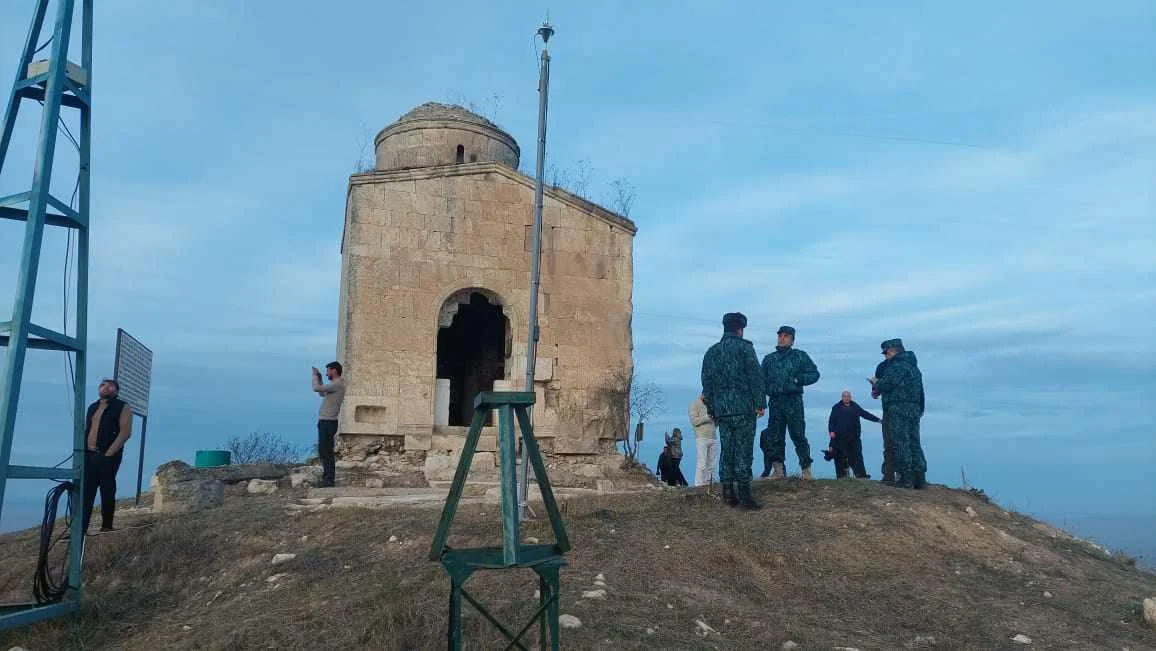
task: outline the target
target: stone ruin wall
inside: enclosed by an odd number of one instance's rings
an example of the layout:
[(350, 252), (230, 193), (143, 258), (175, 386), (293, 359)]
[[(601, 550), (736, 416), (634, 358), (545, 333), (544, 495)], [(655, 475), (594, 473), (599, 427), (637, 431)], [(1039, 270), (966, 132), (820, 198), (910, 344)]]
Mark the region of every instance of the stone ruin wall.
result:
[[(461, 290), (475, 288), (500, 303), (508, 322), (505, 380), (498, 389), (520, 390), (525, 372), (533, 185), (530, 179), (496, 162), (361, 174), (351, 177), (343, 249), (342, 292), (339, 332), (339, 357), (346, 366), (348, 386), (339, 428), (340, 466), (417, 482), (415, 470), (431, 481), (452, 479), (465, 429), (433, 425), (438, 324), (449, 298)], [(615, 475), (621, 462), (613, 440), (626, 432), (625, 397), (613, 390), (620, 377), (631, 370), (632, 256), (633, 223), (570, 194), (552, 189), (545, 198), (540, 306), (541, 337), (536, 372), (535, 432), (552, 465), (551, 480), (559, 484), (590, 486)], [(485, 430), (470, 478), (496, 477), (496, 427)]]
[(423, 119), (417, 121), (399, 122), (387, 127), (375, 139), (376, 168), (380, 170), (392, 170), (412, 168), (425, 168), (457, 164), (457, 148), (461, 145), (462, 163), (487, 162), (500, 162), (515, 170), (518, 164), (520, 151), (514, 139), (498, 129), (454, 119)]

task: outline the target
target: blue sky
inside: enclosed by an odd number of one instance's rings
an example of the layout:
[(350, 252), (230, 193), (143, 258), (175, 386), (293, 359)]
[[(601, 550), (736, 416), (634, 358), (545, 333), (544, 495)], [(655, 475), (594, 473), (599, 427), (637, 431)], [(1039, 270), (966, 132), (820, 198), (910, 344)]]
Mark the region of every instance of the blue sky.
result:
[[(306, 388), (308, 369), (334, 357), (344, 190), (367, 138), (412, 107), (428, 100), (471, 103), (514, 135), (523, 147), (523, 170), (532, 166), (537, 105), (534, 30), (548, 8), (555, 24), (548, 163), (563, 170), (589, 167), (589, 196), (608, 203), (610, 181), (625, 177), (635, 186), (635, 357), (640, 375), (664, 387), (667, 407), (650, 431), (683, 425), (704, 349), (718, 337), (722, 312), (741, 309), (760, 355), (771, 351), (777, 325), (791, 323), (824, 375), (806, 399), (812, 447), (819, 448), (828, 408), (846, 387), (877, 412), (865, 389), (883, 338), (901, 336), (920, 357), (929, 396), (924, 435), (932, 480), (958, 485), (961, 473), (1005, 503), (1059, 521), (1090, 516), (1156, 518), (1153, 315), (1156, 309), (1156, 9), (1151, 2), (978, 4), (777, 7), (764, 3), (442, 3), (426, 6), (249, 2), (164, 3), (124, 0), (97, 7), (90, 390), (110, 368), (116, 327), (124, 327), (156, 351), (148, 466), (256, 429), (310, 442), (317, 401)], [(61, 355), (37, 351), (30, 359), (15, 451), (21, 463), (54, 463), (67, 453), (68, 403)], [(48, 325), (60, 323), (64, 238), (50, 234), (35, 312)], [(0, 79), (11, 79), (32, 2), (0, 7)], [(19, 226), (0, 223), (0, 302), (12, 296)], [(32, 147), (25, 134), (0, 179), (0, 194), (26, 187)], [(866, 426), (869, 464), (878, 467), (877, 430)], [(71, 193), (69, 162), (54, 181), (59, 196)], [(44, 487), (22, 484), (13, 499), (39, 499)], [(658, 456), (652, 432), (643, 459)]]

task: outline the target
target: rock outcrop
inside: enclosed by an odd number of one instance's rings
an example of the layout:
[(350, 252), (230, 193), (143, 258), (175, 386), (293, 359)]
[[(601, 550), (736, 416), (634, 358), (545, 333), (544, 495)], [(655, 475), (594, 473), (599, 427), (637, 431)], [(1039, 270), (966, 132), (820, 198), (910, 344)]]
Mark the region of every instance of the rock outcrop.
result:
[(220, 506), (224, 498), (225, 484), (247, 484), (246, 489), (250, 492), (272, 493), (276, 491), (276, 482), (290, 474), (290, 466), (273, 464), (244, 464), (206, 468), (194, 468), (183, 462), (174, 460), (159, 466), (152, 482), (154, 489), (154, 511), (159, 512), (177, 513), (203, 510)]
[(153, 511), (159, 513), (178, 513), (193, 512), (218, 507), (224, 502), (224, 483), (219, 479), (202, 476), (199, 471), (180, 461), (170, 461), (160, 466), (152, 481), (154, 489)]

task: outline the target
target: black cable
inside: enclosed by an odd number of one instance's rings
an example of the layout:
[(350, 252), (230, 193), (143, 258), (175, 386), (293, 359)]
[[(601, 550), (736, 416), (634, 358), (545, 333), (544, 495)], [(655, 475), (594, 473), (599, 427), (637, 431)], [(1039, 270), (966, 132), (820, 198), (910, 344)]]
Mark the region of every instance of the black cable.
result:
[[(63, 128), (66, 138), (71, 142), (78, 152), (80, 151), (80, 145), (65, 122), (62, 116), (58, 116), (58, 120), (59, 126)], [(43, 100), (37, 100), (43, 107), (44, 104)]]
[[(45, 502), (45, 511), (40, 533), (39, 555), (33, 581), (33, 593), (38, 605), (44, 605), (59, 602), (68, 590), (68, 568), (69, 546), (73, 544), (82, 544), (82, 541), (72, 541), (69, 535), (73, 515), (71, 509), (74, 484), (66, 481), (59, 483), (48, 492)], [(63, 520), (64, 532), (54, 537), (54, 530), (56, 523), (61, 496), (66, 496), (66, 508)], [(55, 546), (62, 541), (66, 541), (64, 558), (55, 567), (50, 563), (49, 556)]]
[(78, 142), (67, 125), (62, 117), (58, 116), (58, 120), (60, 125), (63, 129), (66, 135), (66, 136), (78, 151), (80, 150), (80, 146)]
[(33, 55), (37, 54), (49, 45), (53, 41), (54, 35), (50, 35), (48, 39), (33, 52)]

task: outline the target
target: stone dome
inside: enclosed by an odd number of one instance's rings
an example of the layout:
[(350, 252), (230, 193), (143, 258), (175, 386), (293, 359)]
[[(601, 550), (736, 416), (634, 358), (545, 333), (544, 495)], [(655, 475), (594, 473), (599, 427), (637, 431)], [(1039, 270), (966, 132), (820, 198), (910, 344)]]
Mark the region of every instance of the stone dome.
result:
[(410, 111), (380, 132), (375, 138), (376, 170), (391, 170), (449, 165), (476, 162), (498, 162), (517, 170), (520, 151), (514, 138), (485, 118), (459, 106), (436, 103), (426, 103)]

